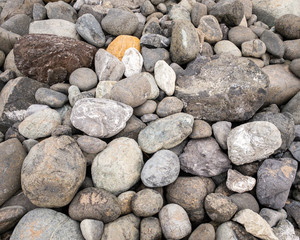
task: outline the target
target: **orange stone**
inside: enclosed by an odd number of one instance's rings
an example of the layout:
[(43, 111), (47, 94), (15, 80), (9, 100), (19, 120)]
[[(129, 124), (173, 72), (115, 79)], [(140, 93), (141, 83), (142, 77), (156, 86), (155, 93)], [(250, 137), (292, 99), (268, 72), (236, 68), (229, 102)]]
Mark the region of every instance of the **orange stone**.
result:
[(126, 50), (133, 47), (137, 49), (140, 53), (140, 42), (139, 38), (133, 36), (127, 35), (121, 35), (117, 37), (109, 44), (109, 45), (106, 50), (110, 53), (115, 56), (121, 61), (124, 55)]

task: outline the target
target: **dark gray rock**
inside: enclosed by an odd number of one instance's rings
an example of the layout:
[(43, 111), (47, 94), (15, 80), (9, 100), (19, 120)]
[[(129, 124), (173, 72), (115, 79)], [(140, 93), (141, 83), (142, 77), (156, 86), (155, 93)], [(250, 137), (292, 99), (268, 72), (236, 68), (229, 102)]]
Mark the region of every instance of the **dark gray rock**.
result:
[[(199, 63), (196, 71), (187, 75), (177, 75), (175, 96), (182, 100), (184, 104), (186, 112), (192, 115), (196, 118), (211, 121), (243, 121), (251, 118), (254, 114), (263, 104), (265, 100), (269, 84), (268, 76), (265, 74), (250, 60), (231, 56), (222, 55), (211, 59), (204, 57), (201, 63)], [(236, 74), (231, 74), (233, 70)]]
[(300, 142), (292, 142), (290, 146), (289, 145), (289, 150), (293, 156), (297, 161), (300, 161)]
[(286, 14), (282, 16), (275, 21), (275, 26), (276, 32), (277, 32), (282, 36), (287, 39), (300, 39), (300, 34), (299, 30), (300, 26), (300, 17), (298, 13), (298, 16), (293, 14)]
[[(17, 77), (15, 72), (13, 70), (9, 69), (5, 70), (4, 72), (0, 73), (0, 82), (5, 85), (5, 83), (6, 83), (10, 80), (15, 79)], [(3, 53), (2, 50), (1, 52)], [(5, 55), (4, 56), (5, 58)]]
[(147, 17), (148, 16), (156, 11), (154, 6), (153, 5), (150, 1), (151, 0), (147, 0), (143, 2), (140, 7), (140, 10), (143, 15)]
[(47, 11), (47, 15), (49, 19), (61, 19), (75, 23), (77, 19), (77, 13), (75, 9), (69, 4), (63, 1), (57, 1), (55, 2), (49, 2), (45, 7)]
[(153, 72), (154, 70), (155, 63), (160, 60), (163, 60), (167, 62), (167, 63), (170, 62), (170, 58), (169, 53), (166, 49), (162, 48), (155, 48), (153, 49), (145, 47), (142, 47), (142, 48), (141, 52), (143, 57), (145, 70), (148, 72)]
[(295, 74), (299, 79), (300, 77), (300, 58), (298, 59), (294, 59), (291, 63), (289, 67), (290, 71)]
[(209, 42), (207, 43), (213, 44), (223, 39), (223, 34), (217, 19), (213, 16), (212, 15), (209, 15), (201, 17), (198, 28), (196, 29), (200, 29), (204, 38), (204, 41)]
[(86, 152), (87, 153), (98, 153), (105, 149), (105, 148), (107, 145), (107, 143), (98, 138), (87, 136), (83, 135), (85, 136), (80, 136), (77, 140), (77, 142), (82, 151)]
[(143, 46), (153, 48), (165, 48), (169, 47), (170, 43), (170, 39), (162, 35), (158, 34), (153, 34), (149, 33), (144, 35), (143, 35), (140, 40), (140, 45)]
[(266, 46), (268, 52), (274, 56), (280, 58), (281, 58), (285, 55), (284, 54), (285, 51), (283, 42), (278, 35), (269, 30), (265, 30), (262, 34), (260, 38), (260, 40), (264, 42)]
[(285, 204), (289, 194), (290, 188), (295, 178), (298, 164), (294, 159), (283, 158), (278, 160), (272, 159), (266, 159), (260, 167), (257, 173), (257, 178), (256, 193), (258, 201), (261, 205), (275, 209), (279, 209), (283, 208)]
[(16, 225), (17, 222), (26, 214), (26, 210), (24, 207), (20, 206), (11, 206), (7, 207), (2, 207), (0, 210), (0, 234), (4, 233), (5, 232)]
[(237, 205), (238, 209), (238, 211), (245, 209), (250, 209), (255, 212), (258, 213), (260, 209), (259, 206), (259, 205), (256, 199), (252, 194), (248, 193), (237, 193), (229, 196), (230, 199)]
[(121, 137), (126, 137), (131, 138), (137, 141), (139, 132), (146, 127), (146, 124), (141, 121), (140, 119), (133, 115), (132, 116), (126, 123), (126, 124), (125, 128), (121, 131), (115, 136), (116, 138)]
[(35, 96), (35, 97), (38, 103), (47, 105), (53, 108), (59, 108), (63, 106), (64, 104), (68, 102), (68, 99), (66, 95), (62, 93), (52, 90), (48, 88), (40, 88), (36, 91)]
[(5, 29), (7, 29), (6, 30), (22, 36), (28, 34), (29, 32), (29, 26), (32, 20), (33, 19), (25, 14), (17, 14), (6, 21), (0, 26)]
[(209, 177), (215, 176), (227, 171), (231, 167), (231, 163), (227, 156), (223, 153), (218, 144), (212, 137), (207, 138), (194, 140), (190, 140), (184, 149), (184, 152), (179, 156), (181, 168), (185, 172), (200, 176)]
[(30, 201), (26, 196), (23, 191), (21, 191), (12, 197), (1, 206), (2, 207), (17, 206), (21, 206), (26, 209), (26, 212), (28, 212), (38, 207), (36, 206), (30, 202)]
[(172, 96), (173, 97), (166, 97), (162, 99), (159, 103), (157, 107), (156, 113), (161, 117), (165, 117), (173, 114), (181, 112), (183, 108), (183, 104), (182, 101), (177, 98)]

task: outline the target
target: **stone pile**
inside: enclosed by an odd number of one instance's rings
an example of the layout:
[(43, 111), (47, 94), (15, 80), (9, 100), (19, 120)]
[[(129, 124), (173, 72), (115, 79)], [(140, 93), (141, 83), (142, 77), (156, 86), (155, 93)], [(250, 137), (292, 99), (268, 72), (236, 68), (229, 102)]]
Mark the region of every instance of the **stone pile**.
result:
[(298, 240), (300, 235), (300, 171), (298, 167), (300, 156), (300, 2), (293, 0), (279, 0), (275, 3), (270, 0), (72, 0), (0, 0), (0, 238), (15, 240), (75, 239), (98, 240), (172, 239), (205, 240), (255, 239), (274, 240)]

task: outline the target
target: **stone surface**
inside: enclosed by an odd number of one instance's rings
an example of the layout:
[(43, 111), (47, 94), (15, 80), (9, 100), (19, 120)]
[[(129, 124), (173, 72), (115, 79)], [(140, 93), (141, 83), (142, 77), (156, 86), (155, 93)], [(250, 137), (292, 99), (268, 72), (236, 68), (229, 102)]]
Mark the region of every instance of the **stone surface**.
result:
[(230, 160), (228, 159), (227, 155), (223, 153), (218, 144), (212, 137), (207, 138), (194, 140), (190, 140), (184, 149), (184, 152), (179, 156), (181, 169), (185, 172), (190, 173), (194, 175), (200, 176), (209, 177), (215, 176), (227, 171), (231, 166)]
[(27, 117), (20, 123), (19, 127), (19, 131), (24, 137), (32, 139), (36, 139), (50, 136), (52, 131), (59, 125), (61, 124), (61, 118), (58, 112), (52, 109), (48, 108), (43, 110), (42, 110), (35, 113)]
[(8, 207), (2, 207), (0, 210), (0, 233), (3, 233), (15, 226), (20, 219), (26, 214), (26, 210), (24, 207), (20, 206), (10, 206)]
[(275, 227), (279, 221), (283, 220), (287, 218), (287, 213), (282, 209), (278, 211), (268, 208), (262, 208), (260, 212), (259, 211), (259, 215), (265, 219), (271, 227)]
[(14, 51), (16, 66), (22, 73), (39, 81), (52, 85), (55, 83), (62, 82), (66, 79), (67, 75), (74, 71), (76, 69), (82, 67), (89, 67), (92, 63), (96, 49), (92, 46), (81, 41), (79, 41), (69, 38), (50, 35), (32, 34), (34, 35), (27, 35), (20, 40), (14, 47)]
[(40, 88), (36, 91), (35, 96), (35, 97), (38, 103), (47, 105), (50, 107), (55, 108), (59, 108), (63, 106), (64, 104), (68, 102), (68, 99), (66, 95), (62, 93), (46, 88)]
[[(151, 123), (139, 133), (138, 142), (142, 150), (147, 153), (153, 153), (161, 149), (169, 149), (176, 146), (182, 142), (192, 132), (192, 128), (194, 120), (192, 116), (188, 114), (184, 113), (178, 113), (171, 115), (162, 119), (159, 119)], [(161, 131), (164, 131), (164, 135), (161, 134)]]
[(1, 50), (6, 54), (7, 54), (13, 49), (14, 45), (21, 37), (20, 35), (13, 33), (1, 27), (0, 28), (0, 50)]
[(290, 40), (284, 41), (284, 49), (285, 47), (284, 59), (293, 60), (299, 58), (300, 58), (300, 39), (295, 39), (297, 40)]
[(212, 125), (212, 130), (215, 138), (218, 143), (222, 149), (226, 150), (227, 148), (227, 139), (228, 135), (231, 130), (232, 123), (227, 121), (220, 121), (213, 124)]
[(1, 188), (0, 195), (0, 206), (7, 200), (15, 194), (20, 188), (21, 184), (21, 180), (20, 175), (23, 162), (26, 156), (26, 153), (22, 145), (18, 139), (13, 138), (0, 143), (0, 165), (1, 177), (0, 190)]
[[(175, 95), (184, 102), (185, 111), (196, 118), (211, 121), (243, 121), (249, 119), (261, 107), (265, 100), (269, 83), (267, 75), (262, 72), (252, 61), (227, 55), (222, 55), (213, 59), (204, 57), (196, 66), (195, 73), (189, 76), (183, 75), (177, 77), (176, 83), (177, 85)], [(234, 68), (235, 74), (231, 74)]]
[(10, 239), (13, 240), (38, 239), (64, 239), (67, 235), (69, 239), (79, 240), (84, 240), (80, 230), (79, 223), (73, 220), (64, 214), (58, 212), (51, 209), (42, 208), (38, 208), (33, 210), (29, 212), (23, 217), (15, 228), (12, 235)]
[(300, 148), (299, 142), (295, 142), (297, 141), (293, 142), (292, 142), (288, 149), (289, 151), (296, 160), (298, 161), (300, 160), (299, 151), (299, 146)]
[(293, 220), (295, 220), (296, 223), (299, 229), (300, 222), (299, 213), (300, 203), (299, 201), (295, 201), (290, 199), (291, 200), (287, 201), (285, 206), (284, 207), (284, 208), (289, 216), (291, 216)]
[(154, 67), (157, 61), (159, 60), (163, 60), (167, 62), (169, 62), (169, 53), (166, 49), (162, 48), (156, 48), (152, 49), (152, 48), (143, 47), (141, 51), (144, 60), (144, 64), (143, 62), (146, 71), (148, 72), (152, 72), (154, 71)]
[(141, 179), (144, 185), (148, 187), (161, 187), (166, 186), (174, 182), (177, 178), (179, 174), (180, 170), (180, 164), (178, 156), (170, 150), (159, 150), (146, 162), (142, 170), (141, 175)]
[(183, 108), (183, 104), (181, 100), (176, 97), (172, 96), (170, 97), (166, 97), (161, 100), (158, 104), (156, 112), (159, 117), (166, 117), (173, 114), (181, 112)]
[(135, 195), (137, 193), (133, 191), (127, 191), (122, 193), (118, 196), (119, 204), (120, 202), (121, 211), (121, 215), (126, 215), (132, 213), (132, 209), (131, 205), (132, 199)]
[(238, 209), (238, 211), (245, 209), (250, 209), (255, 212), (258, 213), (259, 213), (260, 208), (258, 203), (256, 199), (252, 194), (248, 193), (237, 193), (229, 196), (230, 199), (237, 205)]
[(138, 240), (139, 238), (139, 234), (140, 218), (137, 217), (133, 214), (129, 214), (127, 215), (119, 218), (113, 222), (109, 223), (105, 225), (103, 234), (101, 240), (113, 240), (115, 239), (124, 240), (130, 239), (134, 240)]
[(88, 68), (79, 68), (74, 71), (71, 74), (69, 78), (69, 83), (78, 87), (81, 91), (85, 91), (89, 90), (93, 88), (97, 85), (98, 82), (96, 73), (92, 70)]
[(156, 82), (159, 88), (161, 89), (169, 96), (173, 95), (175, 88), (176, 74), (172, 68), (163, 60), (160, 60), (156, 62), (154, 69), (154, 74)]
[(148, 33), (144, 35), (143, 35), (140, 40), (140, 43), (142, 47), (147, 46), (145, 47), (154, 48), (165, 48), (169, 47), (170, 43), (170, 39), (164, 36), (159, 34), (154, 34)]
[(229, 221), (222, 224), (217, 228), (216, 233), (216, 240), (230, 240), (236, 238), (237, 238), (240, 240), (258, 240), (254, 236), (247, 232), (243, 226), (235, 222)]
[(129, 77), (136, 74), (141, 73), (143, 64), (143, 58), (139, 51), (135, 48), (129, 48), (125, 51), (122, 61), (125, 67), (125, 70), (124, 75), (127, 77)]
[(29, 25), (32, 20), (31, 17), (30, 17), (25, 14), (18, 14), (5, 21), (1, 26), (1, 28), (7, 29), (6, 30), (22, 36), (28, 34), (29, 32)]
[(255, 33), (249, 28), (241, 26), (238, 26), (231, 28), (228, 33), (228, 39), (236, 45), (236, 46), (241, 47), (242, 43), (252, 40), (254, 40), (256, 37)]
[(244, 56), (248, 56), (258, 58), (262, 57), (263, 53), (264, 55), (266, 51), (266, 47), (265, 45), (261, 40), (257, 39), (253, 40), (251, 40), (249, 41), (243, 42), (241, 46), (242, 50), (243, 57)]
[(156, 99), (159, 95), (160, 94), (159, 89), (154, 78), (151, 73), (145, 72), (141, 72), (142, 76), (146, 78), (150, 84), (151, 88), (150, 95), (149, 93), (148, 99)]
[(107, 145), (108, 144), (100, 139), (93, 137), (87, 136), (83, 135), (85, 136), (80, 136), (77, 140), (77, 142), (82, 151), (86, 152), (87, 153), (94, 153), (94, 154), (98, 153), (103, 150), (104, 150)]
[(211, 15), (207, 15), (200, 18), (198, 29), (200, 29), (204, 35), (204, 40), (209, 43), (212, 44), (222, 40), (223, 36), (220, 26), (217, 19), (213, 16)]
[(235, 221), (241, 224), (245, 227), (246, 231), (253, 235), (253, 236), (266, 240), (278, 240), (271, 228), (265, 220), (257, 213), (256, 213), (249, 209), (245, 209), (240, 211), (234, 216), (233, 221)]
[(276, 227), (277, 228), (273, 228), (273, 231), (277, 238), (279, 239), (286, 240), (290, 239), (299, 240), (299, 236), (296, 235), (294, 227), (292, 223), (286, 219), (282, 220), (281, 220)]
[(153, 100), (147, 100), (145, 103), (138, 107), (134, 109), (134, 115), (139, 117), (144, 115), (145, 114), (150, 114), (154, 113), (157, 107), (157, 103)]
[(266, 159), (260, 167), (257, 173), (257, 178), (256, 193), (258, 201), (261, 205), (275, 209), (279, 209), (283, 208), (287, 200), (290, 188), (295, 178), (298, 164), (297, 161), (290, 158), (283, 158), (278, 160), (272, 159)]
[(291, 63), (289, 67), (290, 71), (294, 74), (299, 78), (300, 78), (300, 59), (294, 59)]
[(190, 234), (192, 229), (190, 221), (186, 212), (182, 207), (176, 204), (166, 204), (159, 213), (159, 219), (161, 224), (163, 235), (168, 239), (181, 239), (185, 237)]
[(229, 158), (233, 164), (237, 165), (241, 165), (246, 163), (250, 163), (255, 161), (264, 159), (268, 157), (272, 154), (281, 146), (282, 142), (281, 138), (281, 134), (277, 127), (273, 124), (269, 122), (263, 121), (256, 121), (254, 122), (246, 123), (239, 126), (231, 130), (228, 136), (227, 140), (228, 150), (228, 154)]
[(27, 213), (29, 211), (30, 211), (38, 207), (36, 206), (30, 202), (30, 201), (25, 195), (22, 191), (12, 197), (2, 205), (2, 207), (17, 206), (21, 206), (25, 208)]
[(210, 125), (206, 122), (202, 120), (195, 120), (194, 122), (193, 129), (192, 133), (188, 136), (193, 139), (204, 138), (210, 137), (212, 134), (212, 129)]
[(176, 181), (168, 186), (167, 185), (166, 192), (166, 198), (169, 203), (175, 203), (179, 205), (184, 208), (187, 212), (191, 221), (195, 223), (201, 223), (204, 218), (205, 214), (204, 207), (204, 200), (206, 196), (214, 191), (215, 185), (212, 179), (203, 177), (179, 177)]
[(118, 218), (121, 214), (121, 208), (118, 200), (116, 196), (105, 190), (100, 188), (90, 187), (91, 188), (86, 188), (77, 193), (70, 204), (68, 211), (69, 215), (73, 220), (82, 221), (85, 219), (93, 219), (101, 221), (105, 223), (111, 222)]
[(75, 23), (77, 19), (77, 13), (75, 9), (69, 4), (68, 4), (63, 1), (58, 1), (56, 2), (49, 2), (45, 7), (47, 11), (47, 15), (49, 19), (63, 19), (70, 22)]
[(103, 233), (104, 227), (104, 226), (103, 222), (97, 220), (89, 219), (85, 219), (80, 223), (80, 227), (83, 237), (87, 240), (92, 240), (101, 239)]
[(292, 116), (294, 120), (295, 125), (296, 125), (300, 124), (300, 111), (299, 104), (297, 104), (300, 97), (300, 92), (299, 92), (291, 98), (283, 108), (282, 111), (284, 113), (290, 113)]
[(222, 40), (218, 42), (217, 42), (214, 47), (214, 52), (215, 50), (216, 54), (222, 55), (220, 54), (230, 54), (237, 57), (241, 57), (242, 55), (241, 51), (240, 50), (235, 44), (228, 40)]
[(215, 230), (212, 224), (208, 223), (203, 223), (205, 224), (200, 224), (192, 233), (189, 237), (188, 240), (215, 240)]
[(44, 4), (39, 3), (35, 3), (33, 6), (32, 12), (32, 16), (34, 21), (43, 20), (47, 18), (47, 11), (44, 5)]
[(140, 239), (142, 240), (161, 239), (162, 237), (162, 232), (160, 224), (159, 219), (154, 217), (147, 217), (149, 218), (144, 218), (141, 220), (140, 231)]
[(97, 84), (96, 91), (96, 98), (104, 98), (108, 97), (112, 88), (117, 82), (118, 81), (101, 81)]
[(175, 21), (175, 24), (172, 29), (172, 33), (170, 51), (171, 58), (173, 62), (180, 64), (184, 64), (196, 58), (197, 55), (200, 51), (200, 46), (201, 46), (196, 29), (190, 21), (182, 20), (177, 20), (179, 21)]
[[(121, 131), (125, 126), (127, 121), (131, 116), (133, 112), (132, 108), (125, 104), (111, 100), (107, 99), (97, 98), (86, 98), (77, 101), (72, 110), (71, 119), (72, 124), (77, 128), (86, 133), (87, 135), (95, 137), (103, 137), (107, 138), (115, 135)], [(105, 118), (101, 116), (106, 116)]]
[[(68, 136), (61, 136), (59, 137), (50, 137), (37, 144), (32, 148), (23, 162), (21, 176), (22, 189), (31, 202), (40, 207), (61, 207), (70, 203), (84, 179), (86, 171), (86, 161), (80, 149), (74, 140)], [(64, 161), (57, 161), (57, 159), (64, 159)]]
[(283, 42), (278, 35), (269, 30), (265, 30), (262, 34), (260, 38), (260, 40), (264, 42), (266, 46), (267, 52), (278, 58), (282, 58), (284, 55), (284, 51), (285, 51)]
[(229, 169), (227, 173), (227, 175), (226, 186), (227, 186), (229, 190), (240, 193), (251, 191), (254, 187), (256, 183), (256, 179), (252, 177), (245, 176), (238, 172), (239, 171)]
[(196, 2), (196, 4), (195, 2), (191, 11), (191, 20), (195, 27), (198, 27), (199, 25), (199, 24), (201, 17), (207, 15), (207, 6), (205, 4), (198, 2)]
[(276, 32), (277, 32), (287, 39), (298, 39), (300, 38), (300, 34), (298, 30), (300, 26), (300, 14), (296, 15), (290, 14), (286, 14), (282, 16), (275, 21), (275, 26)]
[(127, 190), (137, 183), (140, 178), (141, 171), (143, 166), (143, 158), (142, 153), (138, 145), (134, 140), (129, 138), (122, 137), (114, 140), (109, 143), (105, 150), (99, 153), (95, 158), (92, 165), (92, 178), (94, 183), (96, 187), (104, 189), (115, 194), (119, 194)]

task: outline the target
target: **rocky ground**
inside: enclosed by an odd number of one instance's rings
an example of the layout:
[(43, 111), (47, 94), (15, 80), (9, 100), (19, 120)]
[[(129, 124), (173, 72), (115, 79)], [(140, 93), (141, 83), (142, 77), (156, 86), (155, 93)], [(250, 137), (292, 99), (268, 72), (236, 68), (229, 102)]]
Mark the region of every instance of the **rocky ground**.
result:
[(1, 239), (21, 240), (74, 239), (98, 240), (171, 239), (202, 240), (250, 240), (254, 239), (275, 240), (300, 240), (300, 172), (298, 166), (300, 153), (300, 1), (290, 0), (80, 0), (75, 1), (35, 0), (0, 0), (0, 231)]

